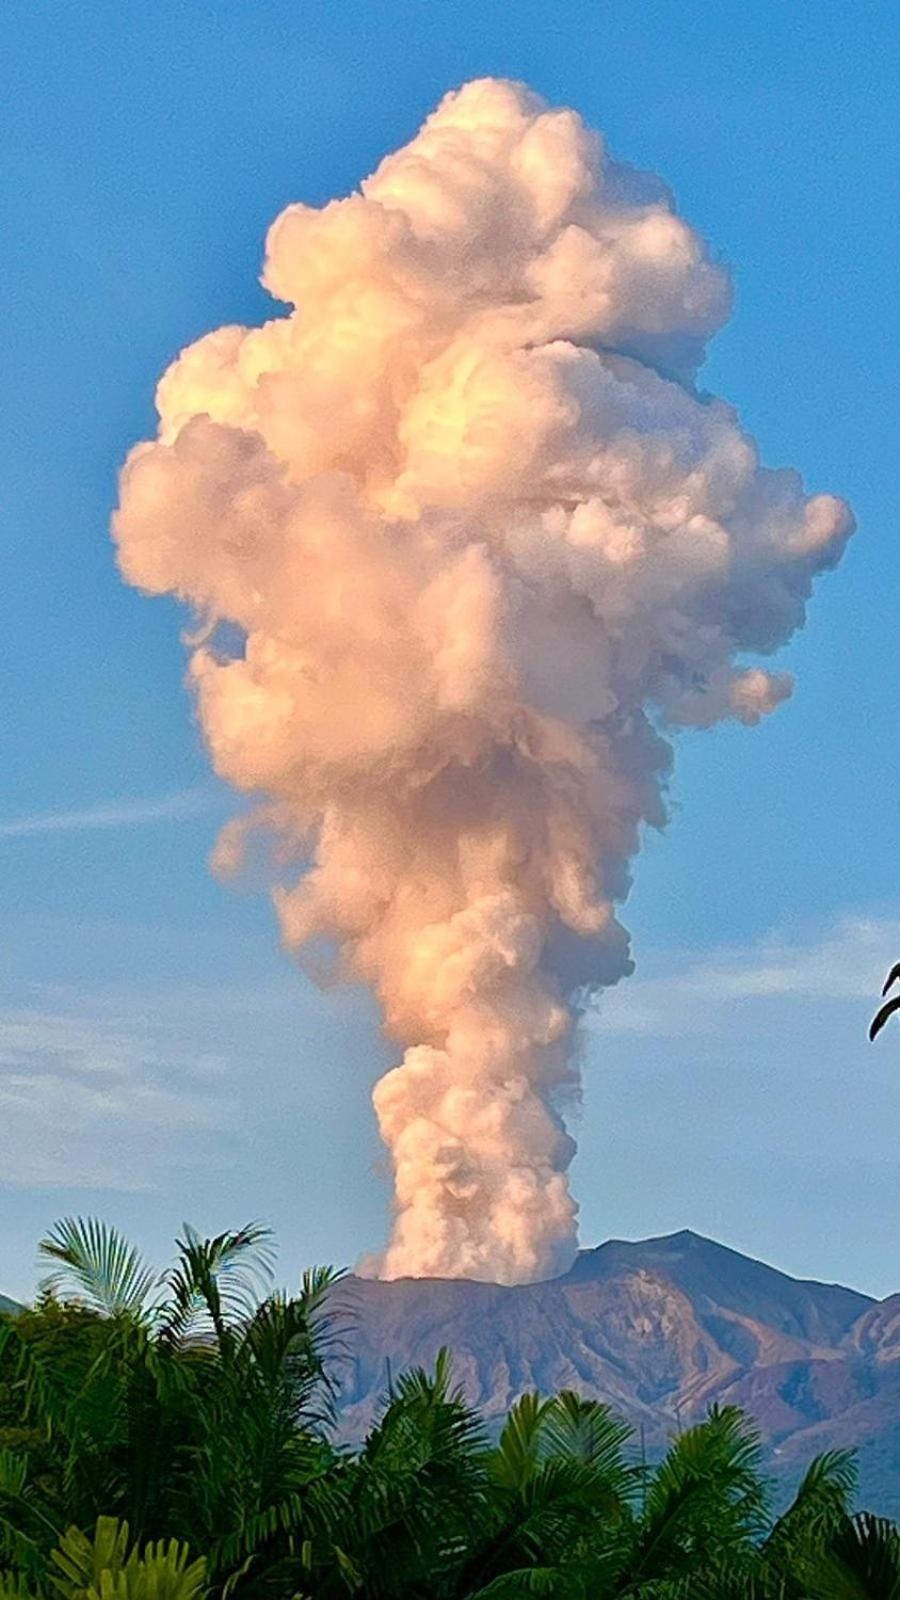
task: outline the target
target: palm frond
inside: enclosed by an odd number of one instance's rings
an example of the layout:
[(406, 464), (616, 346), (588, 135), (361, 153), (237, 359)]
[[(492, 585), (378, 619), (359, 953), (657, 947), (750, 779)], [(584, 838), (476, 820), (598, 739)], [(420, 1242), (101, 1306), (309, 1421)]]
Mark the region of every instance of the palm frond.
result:
[(28, 1475), (28, 1459), (24, 1452), (8, 1448), (0, 1448), (0, 1498), (19, 1498), (25, 1489)]
[(129, 1548), (129, 1528), (127, 1522), (111, 1517), (99, 1517), (96, 1523), (93, 1540), (89, 1538), (75, 1526), (69, 1528), (51, 1558), (58, 1574), (54, 1581), (55, 1587), (71, 1600), (78, 1596), (86, 1595), (92, 1590), (99, 1592), (102, 1572), (106, 1572), (115, 1577), (125, 1565)]
[(633, 1487), (634, 1470), (625, 1459), (624, 1449), (633, 1435), (633, 1429), (614, 1415), (608, 1406), (596, 1400), (583, 1398), (570, 1391), (561, 1391), (543, 1412), (541, 1424), (541, 1448), (545, 1455), (561, 1457), (581, 1464), (597, 1477), (625, 1496)]
[(631, 1559), (631, 1581), (647, 1583), (665, 1574), (673, 1577), (707, 1569), (712, 1560), (748, 1548), (763, 1532), (768, 1489), (760, 1471), (761, 1451), (758, 1431), (736, 1407), (712, 1408), (706, 1420), (678, 1437), (648, 1483), (641, 1523)]
[(882, 988), (882, 997), (886, 996), (890, 988), (898, 981), (900, 981), (900, 962), (894, 964), (888, 973)]
[(527, 1392), (511, 1408), (491, 1460), (491, 1476), (500, 1484), (509, 1489), (520, 1489), (538, 1469), (542, 1455), (542, 1427), (552, 1401), (543, 1399), (535, 1392)]
[(764, 1542), (762, 1549), (771, 1567), (786, 1573), (794, 1570), (818, 1548), (832, 1532), (843, 1526), (850, 1514), (850, 1506), (857, 1482), (856, 1458), (852, 1451), (830, 1451), (817, 1456), (807, 1469), (791, 1504), (777, 1521)]
[(623, 1447), (631, 1431), (599, 1403), (565, 1392), (550, 1401), (528, 1393), (513, 1407), (500, 1440), (489, 1461), (492, 1495), (489, 1533), (469, 1565), (474, 1589), (496, 1593), (526, 1593), (524, 1572), (543, 1574), (533, 1582), (548, 1585), (546, 1593), (571, 1594), (602, 1592), (619, 1566), (623, 1531), (631, 1518), (628, 1504), (635, 1473), (624, 1457)]
[(553, 1600), (580, 1600), (588, 1594), (586, 1577), (576, 1569), (559, 1566), (535, 1566), (519, 1568), (503, 1574), (473, 1593), (469, 1600), (519, 1600), (523, 1597), (540, 1596), (553, 1597)]
[(42, 1280), (43, 1292), (74, 1300), (105, 1316), (128, 1315), (140, 1320), (148, 1315), (147, 1301), (156, 1279), (137, 1249), (115, 1229), (95, 1218), (66, 1217), (60, 1220), (38, 1247), (40, 1259), (54, 1263), (54, 1269)]
[(365, 1441), (363, 1455), (369, 1463), (392, 1459), (397, 1462), (428, 1464), (431, 1473), (442, 1467), (454, 1470), (481, 1460), (485, 1445), (482, 1425), (472, 1409), (466, 1405), (461, 1389), (453, 1384), (451, 1359), (448, 1350), (442, 1349), (438, 1353), (433, 1373), (417, 1367), (401, 1374), (394, 1382), (391, 1396), (379, 1422)]
[(894, 997), (881, 1006), (871, 1022), (869, 1030), (869, 1040), (873, 1042), (893, 1014), (900, 1011), (900, 995)]
[(163, 1333), (171, 1340), (185, 1339), (212, 1329), (221, 1343), (225, 1342), (230, 1331), (251, 1318), (267, 1285), (271, 1282), (273, 1251), (271, 1230), (253, 1221), (238, 1230), (225, 1232), (213, 1238), (204, 1238), (189, 1224), (184, 1225), (183, 1236), (176, 1241), (179, 1254), (178, 1263), (167, 1276), (170, 1300), (163, 1313)]
[(327, 1312), (328, 1293), (341, 1276), (328, 1269), (317, 1269), (304, 1275), (299, 1296), (290, 1298), (280, 1294), (270, 1295), (256, 1309), (246, 1328), (240, 1351), (244, 1366), (249, 1360), (272, 1401), (276, 1401), (294, 1427), (301, 1425), (321, 1427), (333, 1420), (334, 1387), (327, 1369), (327, 1360), (339, 1342), (339, 1331), (330, 1324)]
[(151, 1542), (142, 1551), (136, 1546), (130, 1548), (129, 1524), (114, 1518), (99, 1517), (91, 1540), (76, 1527), (69, 1528), (52, 1558), (58, 1574), (53, 1584), (65, 1600), (197, 1600), (205, 1585), (206, 1563), (201, 1559), (190, 1563), (188, 1546), (175, 1540)]
[(813, 1600), (900, 1600), (900, 1532), (894, 1523), (867, 1513), (846, 1520), (805, 1576)]
[(32, 1581), (37, 1580), (44, 1570), (48, 1531), (53, 1538), (57, 1532), (42, 1507), (34, 1485), (30, 1480), (30, 1459), (25, 1450), (15, 1450), (7, 1447), (0, 1449), (0, 1559), (12, 1561), (24, 1577)]
[[(125, 1586), (119, 1588), (117, 1599), (126, 1600), (196, 1600), (204, 1593), (206, 1581), (206, 1562), (202, 1557), (190, 1562), (188, 1546), (173, 1539), (148, 1544), (141, 1554), (134, 1552), (125, 1569)], [(105, 1600), (102, 1588), (99, 1596), (92, 1596), (90, 1600)]]
[(480, 1423), (453, 1382), (450, 1359), (446, 1351), (440, 1353), (433, 1373), (417, 1369), (399, 1376), (383, 1415), (366, 1440), (360, 1455), (342, 1467), (352, 1514), (339, 1544), (365, 1579), (367, 1595), (443, 1593), (442, 1585), (464, 1557), (466, 1546), (483, 1524), (487, 1499), (486, 1443)]
[(37, 1592), (28, 1582), (23, 1573), (0, 1572), (0, 1600), (38, 1600)]
[(664, 1581), (648, 1592), (654, 1595), (671, 1596), (671, 1600), (802, 1600), (812, 1600), (811, 1593), (800, 1585), (799, 1575), (795, 1573), (792, 1578), (781, 1576), (770, 1569), (765, 1562), (751, 1554), (743, 1558), (730, 1556), (715, 1560), (708, 1570), (695, 1572), (669, 1585)]

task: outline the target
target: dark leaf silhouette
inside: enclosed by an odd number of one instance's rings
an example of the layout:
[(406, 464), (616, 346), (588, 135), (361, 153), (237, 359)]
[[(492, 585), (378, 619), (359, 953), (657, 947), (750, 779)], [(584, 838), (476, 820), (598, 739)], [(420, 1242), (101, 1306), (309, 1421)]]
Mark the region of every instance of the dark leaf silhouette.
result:
[[(872, 1042), (881, 1031), (891, 1016), (900, 1009), (900, 995), (897, 995), (880, 1008), (871, 1022), (869, 1030), (869, 1038)], [(896, 963), (892, 968), (885, 981), (882, 991), (882, 996), (886, 995), (893, 986), (900, 978), (900, 963)]]
[(885, 996), (893, 985), (900, 977), (900, 962), (897, 962), (891, 969), (886, 979), (882, 989), (882, 996)]

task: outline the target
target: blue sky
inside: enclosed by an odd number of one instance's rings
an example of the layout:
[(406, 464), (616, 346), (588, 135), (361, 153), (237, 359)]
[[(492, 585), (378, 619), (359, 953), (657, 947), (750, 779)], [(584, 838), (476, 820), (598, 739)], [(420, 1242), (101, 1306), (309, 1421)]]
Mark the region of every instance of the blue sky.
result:
[(820, 583), (807, 627), (783, 658), (798, 677), (794, 699), (765, 725), (681, 738), (668, 834), (648, 841), (625, 918), (634, 935), (637, 977), (600, 1006), (589, 1030), (575, 1182), (584, 1242), (695, 1227), (798, 1273), (840, 1279), (881, 1294), (900, 1286), (900, 1034), (865, 1044), (871, 997), (900, 946), (897, 855), (896, 278), (898, 28), (890, 4), (653, 3), (342, 0), (159, 0), (152, 6), (7, 0), (0, 21), (0, 94), (7, 112), (0, 199), (12, 246), (4, 276), (7, 357), (0, 380), (5, 672), (0, 819), (0, 1291), (29, 1289), (36, 1237), (62, 1211), (97, 1211), (129, 1229), (160, 1259), (184, 1215), (205, 1229), (262, 1215), (278, 1228), (286, 1278), (311, 1259), (349, 1261), (384, 1238), (388, 1187), (367, 1093), (390, 1057), (365, 994), (315, 991), (281, 956), (265, 894), (217, 884), (205, 862), (231, 799), (211, 782), (183, 687), (182, 616), (119, 583), (107, 534), (117, 466), (131, 442), (151, 431), (154, 380), (177, 350), (209, 328), (266, 314), (257, 280), (264, 229), (283, 204), (345, 192), (414, 129), (446, 88), (487, 72), (520, 78), (603, 129), (615, 154), (663, 173), (686, 214), (734, 268), (736, 314), (715, 343), (703, 380), (737, 405), (769, 462), (800, 466), (810, 486), (847, 495), (861, 527), (840, 570)]

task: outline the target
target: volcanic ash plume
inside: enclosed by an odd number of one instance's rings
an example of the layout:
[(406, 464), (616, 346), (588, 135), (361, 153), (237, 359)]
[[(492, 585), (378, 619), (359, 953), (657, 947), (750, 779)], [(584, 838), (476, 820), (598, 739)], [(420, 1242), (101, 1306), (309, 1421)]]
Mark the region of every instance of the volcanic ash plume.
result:
[[(574, 112), (551, 110), (521, 86), (485, 79), (448, 96), (409, 145), (387, 158), (356, 194), (320, 208), (290, 204), (269, 231), (263, 284), (292, 309), (257, 328), (224, 326), (182, 352), (158, 385), (159, 437), (134, 449), (124, 469), (114, 530), (126, 579), (148, 592), (175, 594), (197, 611), (189, 673), (215, 770), (238, 789), (265, 797), (255, 820), (277, 835), (275, 900), (287, 946), (331, 949), (343, 976), (373, 985), (404, 1059), (377, 1084), (373, 1100), (395, 1178), (395, 1222), (378, 1272), (528, 1281), (565, 1269), (576, 1246), (575, 1208), (565, 1177), (574, 1149), (559, 1110), (577, 1087), (573, 1030), (586, 995), (630, 971), (626, 935), (615, 916), (643, 824), (662, 825), (670, 727), (758, 721), (791, 691), (786, 676), (737, 664), (744, 652), (769, 653), (801, 626), (814, 575), (837, 562), (853, 523), (846, 505), (826, 494), (807, 498), (795, 471), (765, 469), (730, 406), (693, 388), (706, 339), (728, 315), (728, 280), (656, 179), (612, 161)], [(244, 831), (232, 827), (218, 846), (223, 866), (240, 858)]]

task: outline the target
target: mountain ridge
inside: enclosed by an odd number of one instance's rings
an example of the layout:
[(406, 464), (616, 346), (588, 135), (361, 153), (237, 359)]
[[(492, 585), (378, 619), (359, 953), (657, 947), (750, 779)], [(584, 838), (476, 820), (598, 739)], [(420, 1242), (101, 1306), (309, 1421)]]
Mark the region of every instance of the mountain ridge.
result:
[(529, 1388), (549, 1392), (565, 1387), (606, 1401), (633, 1426), (650, 1451), (662, 1449), (668, 1435), (700, 1417), (712, 1403), (741, 1405), (758, 1420), (776, 1476), (792, 1481), (817, 1450), (849, 1446), (859, 1449), (863, 1500), (877, 1510), (900, 1515), (900, 1294), (882, 1301), (840, 1284), (797, 1278), (689, 1230), (642, 1241), (612, 1240), (580, 1253), (567, 1273), (543, 1283), (507, 1286), (457, 1279), (344, 1279), (338, 1302), (339, 1314), (347, 1317), (343, 1351), (335, 1364), (341, 1436), (357, 1440), (373, 1422), (394, 1373), (412, 1365), (432, 1366), (440, 1347), (449, 1347), (462, 1391), (495, 1431), (512, 1401)]
[[(395, 1375), (409, 1366), (433, 1367), (439, 1349), (450, 1348), (457, 1383), (495, 1433), (512, 1403), (527, 1389), (550, 1393), (566, 1387), (606, 1402), (632, 1426), (649, 1455), (662, 1450), (670, 1434), (700, 1418), (712, 1403), (740, 1405), (758, 1421), (774, 1476), (783, 1488), (795, 1482), (813, 1455), (827, 1449), (854, 1447), (860, 1456), (860, 1501), (880, 1513), (900, 1517), (900, 1292), (881, 1300), (840, 1284), (800, 1279), (687, 1229), (645, 1240), (612, 1240), (580, 1252), (567, 1272), (546, 1282), (508, 1286), (463, 1279), (370, 1279), (347, 1275), (334, 1292), (333, 1308), (341, 1334), (331, 1366), (337, 1392), (339, 1438), (357, 1442), (374, 1422)], [(0, 1295), (0, 1311), (22, 1309)]]

